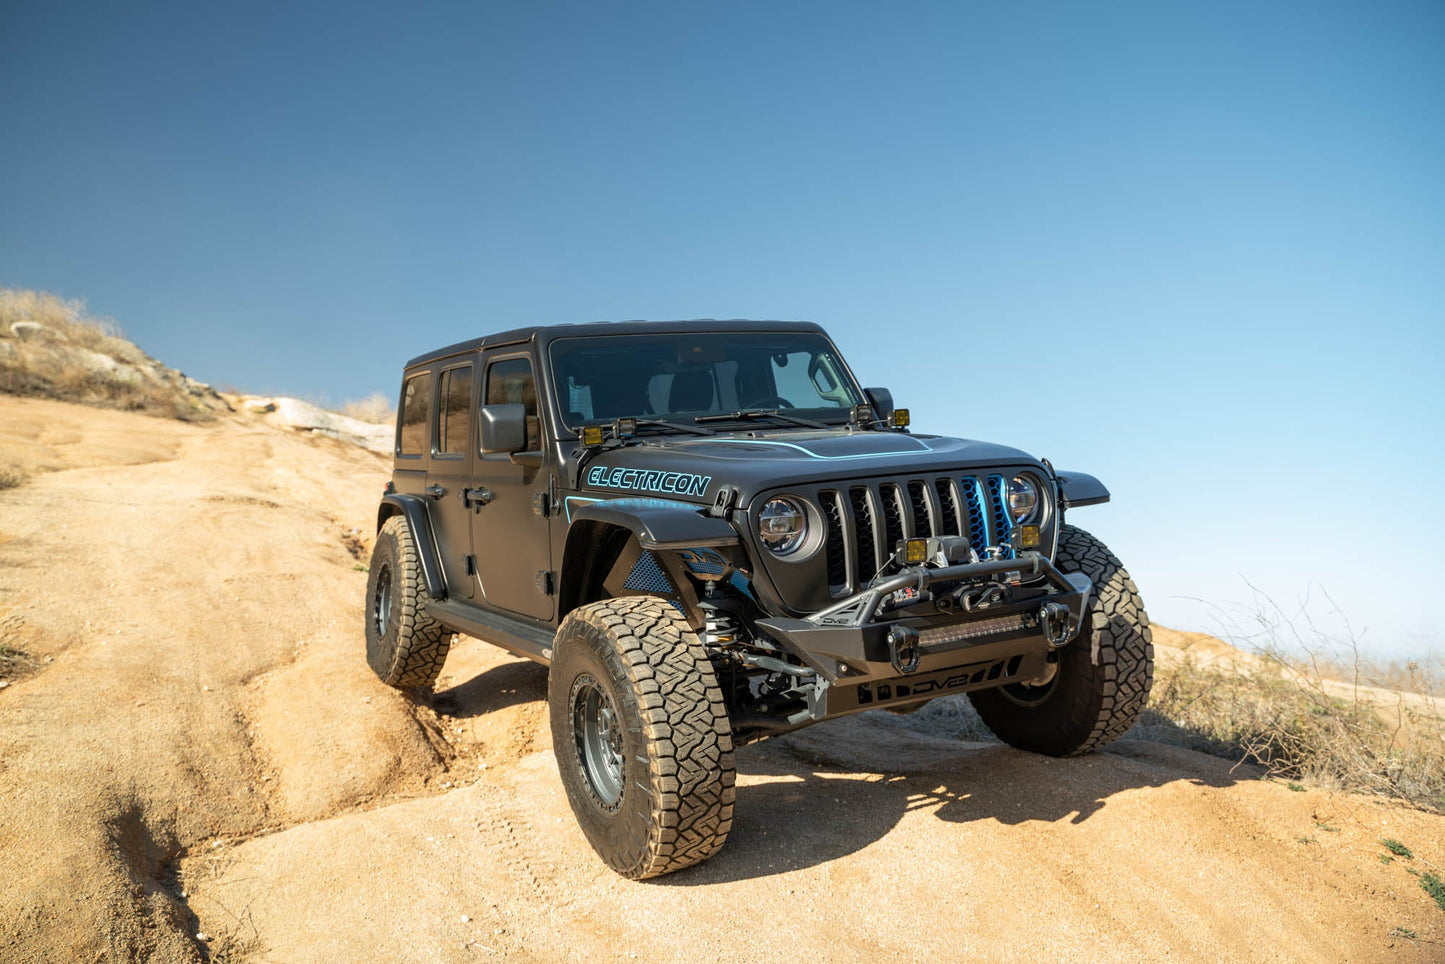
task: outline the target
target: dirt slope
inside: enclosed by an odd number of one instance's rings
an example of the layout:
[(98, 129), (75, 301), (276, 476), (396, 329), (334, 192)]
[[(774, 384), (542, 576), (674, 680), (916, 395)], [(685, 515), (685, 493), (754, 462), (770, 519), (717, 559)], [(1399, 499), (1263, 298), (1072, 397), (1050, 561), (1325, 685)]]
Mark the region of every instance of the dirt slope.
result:
[[(1445, 864), (1445, 819), (1354, 797), (1289, 789), (1191, 752), (1130, 739), (1084, 760), (1048, 761), (977, 739), (966, 714), (940, 701), (914, 717), (870, 713), (740, 751), (739, 816), (727, 849), (707, 865), (651, 883), (623, 882), (595, 860), (572, 819), (553, 768), (543, 706), (545, 671), (467, 639), (454, 650), (433, 707), (415, 707), (373, 680), (362, 659), (359, 614), (364, 583), (355, 552), (365, 552), (386, 462), (357, 446), (291, 434), (242, 415), (200, 425), (0, 395), (0, 466), (20, 466), (30, 480), (0, 492), (0, 641), (11, 650), (0, 695), (0, 960), (466, 961), (496, 955), (543, 959), (753, 960), (763, 956), (1027, 959), (1440, 960), (1445, 954), (1445, 917), (1404, 868)], [(1382, 835), (1414, 847), (1413, 861), (1379, 862)]]

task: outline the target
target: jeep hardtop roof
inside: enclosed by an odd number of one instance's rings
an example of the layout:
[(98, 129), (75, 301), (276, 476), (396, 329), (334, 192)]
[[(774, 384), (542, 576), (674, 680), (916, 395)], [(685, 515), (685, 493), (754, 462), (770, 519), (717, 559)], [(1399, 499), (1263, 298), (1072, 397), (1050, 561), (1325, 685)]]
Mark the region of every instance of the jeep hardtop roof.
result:
[(534, 341), (541, 347), (556, 338), (602, 335), (642, 334), (686, 327), (709, 332), (802, 331), (824, 332), (823, 327), (813, 322), (785, 321), (692, 319), (694, 320), (601, 322), (531, 326), (490, 334), (437, 349), (409, 360), (404, 367), (408, 369), (454, 355), (489, 347)]

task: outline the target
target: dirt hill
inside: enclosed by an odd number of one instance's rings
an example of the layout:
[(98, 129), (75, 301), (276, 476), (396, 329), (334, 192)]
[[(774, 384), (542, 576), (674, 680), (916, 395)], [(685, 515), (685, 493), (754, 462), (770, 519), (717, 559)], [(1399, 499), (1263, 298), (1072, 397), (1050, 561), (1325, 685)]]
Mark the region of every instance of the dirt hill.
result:
[[(941, 699), (911, 717), (874, 712), (741, 750), (737, 821), (726, 850), (706, 865), (647, 884), (620, 880), (595, 858), (572, 819), (554, 769), (544, 709), (545, 670), (468, 639), (453, 650), (432, 705), (414, 705), (373, 679), (362, 657), (363, 572), (387, 460), (355, 444), (292, 431), (243, 410), (201, 424), (0, 394), (0, 462), (18, 482), (0, 493), (0, 960), (469, 961), (495, 955), (531, 959), (753, 960), (772, 956), (982, 959), (1441, 960), (1445, 917), (1409, 873), (1445, 865), (1445, 818), (1359, 796), (1302, 790), (1177, 746), (1128, 738), (1091, 757), (1059, 761), (1019, 753), (986, 739), (964, 702)], [(1380, 838), (1398, 839), (1414, 853), (1384, 863)]]

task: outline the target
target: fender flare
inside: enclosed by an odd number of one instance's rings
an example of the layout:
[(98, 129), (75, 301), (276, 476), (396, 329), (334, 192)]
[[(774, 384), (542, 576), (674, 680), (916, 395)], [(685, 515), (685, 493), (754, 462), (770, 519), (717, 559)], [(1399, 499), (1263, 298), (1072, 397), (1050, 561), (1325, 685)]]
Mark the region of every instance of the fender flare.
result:
[[(636, 535), (643, 548), (650, 550), (663, 550), (682, 547), (736, 545), (740, 541), (736, 530), (725, 519), (704, 514), (708, 507), (673, 500), (620, 498), (593, 502), (571, 513), (571, 526), (584, 521), (600, 522), (628, 529)], [(574, 530), (569, 528), (569, 544)]]
[(424, 583), (428, 595), (434, 599), (446, 599), (447, 593), (444, 574), (440, 564), (440, 555), (428, 512), (426, 499), (416, 495), (397, 493), (389, 493), (383, 496), (378, 512), (377, 527), (378, 532), (389, 517), (399, 515), (405, 520), (417, 550)]
[(642, 550), (665, 554), (681, 548), (737, 546), (740, 542), (738, 534), (725, 519), (706, 515), (706, 507), (673, 500), (620, 498), (596, 501), (569, 512), (570, 520), (560, 567), (559, 617), (582, 602), (588, 587), (604, 578), (619, 554), (633, 541)]
[(1094, 476), (1084, 473), (1072, 471), (1060, 471), (1055, 474), (1059, 485), (1061, 501), (1064, 509), (1107, 503), (1111, 497), (1107, 488)]

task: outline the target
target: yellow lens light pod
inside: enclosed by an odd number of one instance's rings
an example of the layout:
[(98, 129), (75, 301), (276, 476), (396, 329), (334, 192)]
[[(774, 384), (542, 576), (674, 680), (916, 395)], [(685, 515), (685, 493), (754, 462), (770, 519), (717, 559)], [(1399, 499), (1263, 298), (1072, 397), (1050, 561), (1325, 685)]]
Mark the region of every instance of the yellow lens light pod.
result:
[(584, 426), (581, 433), (582, 441), (585, 446), (597, 446), (602, 444), (604, 438), (603, 429), (599, 426)]
[(909, 539), (904, 542), (904, 559), (906, 564), (920, 564), (926, 561), (927, 555), (927, 539)]
[(1027, 549), (1031, 549), (1039, 547), (1041, 540), (1040, 526), (1036, 524), (1027, 524), (1019, 527), (1019, 538), (1020, 548)]
[(892, 412), (891, 422), (894, 427), (908, 427), (910, 424), (910, 413), (908, 408), (898, 408)]

